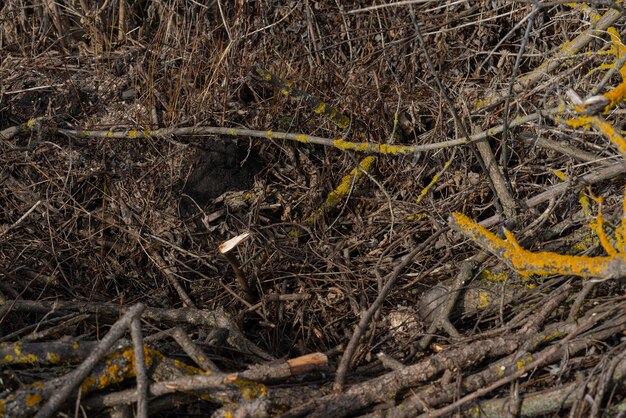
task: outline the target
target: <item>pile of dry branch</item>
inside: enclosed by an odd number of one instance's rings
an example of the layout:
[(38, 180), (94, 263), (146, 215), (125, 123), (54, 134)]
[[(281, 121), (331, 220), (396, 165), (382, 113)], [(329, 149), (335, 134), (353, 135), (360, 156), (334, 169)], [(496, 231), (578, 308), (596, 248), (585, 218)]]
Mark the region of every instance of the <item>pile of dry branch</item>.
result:
[(624, 416), (626, 412), (626, 226), (624, 104), (626, 93), (626, 11), (618, 0), (582, 3), (482, 0), (391, 2), (244, 1), (8, 0), (0, 4), (0, 416), (209, 416), (393, 416)]

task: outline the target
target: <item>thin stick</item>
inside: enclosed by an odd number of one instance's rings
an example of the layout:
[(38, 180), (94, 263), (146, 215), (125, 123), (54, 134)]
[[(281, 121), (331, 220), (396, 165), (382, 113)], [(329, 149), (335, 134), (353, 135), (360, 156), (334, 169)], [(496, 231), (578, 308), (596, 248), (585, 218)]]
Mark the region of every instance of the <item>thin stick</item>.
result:
[(339, 364), (335, 380), (333, 387), (335, 391), (342, 391), (345, 380), (346, 374), (353, 356), (361, 337), (367, 329), (372, 318), (383, 302), (403, 270), (413, 259), (418, 254), (426, 248), (443, 233), (449, 228), (441, 228), (429, 237), (413, 250), (402, 258), (400, 262), (388, 276), (385, 284), (375, 300), (368, 309), (361, 316), (360, 320), (353, 333)]
[[(212, 328), (223, 328), (229, 331), (227, 342), (230, 346), (248, 355), (253, 355), (265, 360), (271, 361), (275, 358), (247, 339), (240, 330), (232, 318), (221, 309), (213, 310), (204, 310), (192, 308), (181, 308), (167, 309), (151, 307), (147, 307), (143, 313), (142, 318), (153, 321), (182, 323)], [(47, 313), (51, 311), (77, 311), (85, 313), (98, 313), (102, 315), (119, 315), (124, 312), (124, 307), (111, 303), (85, 302), (79, 303), (75, 302), (57, 301), (52, 302), (15, 299), (13, 300), (5, 300), (0, 306), (0, 318), (11, 310), (21, 312), (30, 312)]]
[(497, 381), (486, 387), (477, 390), (465, 396), (445, 407), (437, 410), (432, 410), (425, 414), (419, 416), (419, 418), (433, 418), (450, 415), (449, 414), (471, 401), (489, 393), (501, 386), (514, 381), (529, 372), (544, 364), (546, 359), (549, 358), (565, 346), (575, 337), (612, 313), (610, 311), (604, 314), (593, 316), (579, 326), (571, 333), (550, 348), (544, 351), (532, 361), (522, 366), (515, 372)]
[(597, 156), (591, 153), (582, 150), (578, 148), (565, 143), (546, 138), (539, 135), (524, 133), (520, 133), (516, 135), (516, 139), (520, 139), (524, 141), (540, 147), (546, 149), (552, 150), (571, 157), (582, 162), (594, 162), (598, 160)]
[(185, 332), (182, 328), (178, 326), (149, 336), (145, 340), (146, 342), (151, 341), (155, 341), (164, 337), (165, 336), (169, 336), (174, 339), (187, 355), (199, 366), (205, 371), (210, 371), (214, 373), (220, 373), (220, 369), (209, 359), (203, 351)]
[[(333, 139), (298, 133), (290, 133), (267, 130), (263, 131), (241, 128), (233, 128), (202, 126), (197, 126), (177, 128), (164, 128), (153, 130), (138, 130), (132, 129), (125, 131), (87, 130), (51, 129), (52, 133), (57, 133), (80, 138), (140, 139), (155, 138), (174, 136), (196, 136), (217, 135), (237, 137), (244, 136), (262, 138), (271, 140), (283, 139), (332, 147), (345, 151), (351, 151), (389, 155), (407, 155), (436, 150), (454, 146), (470, 144), (498, 134), (503, 131), (503, 125), (499, 125), (477, 133), (468, 137), (428, 144), (418, 145), (394, 145), (369, 142), (354, 142), (341, 139)], [(513, 119), (509, 124), (510, 129), (544, 117), (561, 113), (567, 110), (562, 105)], [(0, 138), (8, 139), (21, 131), (26, 131), (35, 124), (32, 120), (25, 124), (0, 131)]]
[(154, 250), (150, 250), (148, 257), (152, 261), (153, 261), (172, 286), (176, 291), (181, 299), (183, 303), (186, 307), (195, 308), (195, 305), (189, 296), (176, 277), (171, 267), (168, 266), (158, 252)]
[(502, 149), (500, 164), (502, 166), (503, 172), (509, 188), (511, 191), (512, 187), (508, 173), (509, 151), (509, 145), (508, 141), (510, 101), (513, 95), (513, 88), (517, 75), (523, 54), (525, 50), (533, 25), (535, 15), (539, 10), (539, 6), (535, 4), (532, 9), (529, 15), (529, 20), (518, 52), (511, 77), (507, 94), (505, 99), (504, 114), (504, 128), (501, 139)]
[[(626, 173), (626, 164), (621, 161), (614, 164), (610, 164), (588, 173), (574, 180), (569, 180), (559, 183), (545, 191), (530, 198), (525, 201), (525, 205), (529, 208), (537, 206), (563, 193), (576, 184), (587, 185), (595, 184), (615, 177), (623, 177)], [(503, 220), (501, 215), (497, 214), (478, 223), (482, 226), (489, 227), (494, 225)]]
[[(621, 12), (612, 8), (601, 15), (597, 14), (599, 20), (594, 20), (590, 26), (570, 41), (566, 43), (551, 57), (535, 69), (519, 78), (513, 88), (515, 92), (520, 92), (530, 88), (537, 83), (543, 78), (549, 76), (553, 70), (562, 65), (563, 61), (579, 51), (591, 41), (597, 37), (598, 32), (605, 30), (620, 18)], [(480, 108), (483, 109), (490, 107), (503, 100), (504, 92), (498, 92), (489, 98)]]
[(0, 229), (0, 238), (4, 236), (9, 230), (17, 226), (33, 212), (42, 202), (42, 200), (38, 200), (30, 209), (19, 218), (16, 222), (9, 226), (4, 229)]
[[(496, 205), (499, 202), (506, 217), (510, 219), (514, 219), (516, 212), (516, 202), (511, 193), (504, 178), (497, 165), (492, 149), (486, 141), (480, 141), (476, 143), (476, 149), (470, 148), (485, 174), (487, 175), (488, 183), (494, 194), (497, 198)], [(463, 137), (470, 143), (470, 137), (468, 131), (465, 126), (448, 95), (445, 87), (436, 72), (427, 49), (420, 29), (419, 22), (414, 13), (411, 5), (410, 8), (411, 15), (417, 38), (423, 51), (428, 67), (436, 82), (440, 92), (445, 100)], [(506, 124), (503, 129), (507, 129)]]
[(136, 391), (137, 397), (137, 413), (136, 417), (141, 418), (148, 418), (148, 394), (149, 384), (146, 367), (143, 339), (141, 328), (141, 323), (139, 317), (134, 317), (131, 322), (130, 327), (134, 350), (136, 379), (137, 385)]
[(244, 233), (220, 244), (218, 250), (227, 260), (235, 273), (236, 279), (244, 294), (244, 299), (252, 305), (256, 302), (254, 294), (249, 285), (247, 278), (240, 267), (237, 257), (233, 251), (237, 245), (247, 239), (251, 235), (248, 233)]

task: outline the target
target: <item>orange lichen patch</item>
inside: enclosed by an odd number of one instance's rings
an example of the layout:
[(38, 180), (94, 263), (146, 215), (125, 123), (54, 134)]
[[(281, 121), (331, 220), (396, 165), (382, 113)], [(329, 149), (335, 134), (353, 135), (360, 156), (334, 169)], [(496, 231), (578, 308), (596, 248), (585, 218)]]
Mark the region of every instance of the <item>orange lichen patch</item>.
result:
[(39, 362), (39, 358), (35, 354), (27, 352), (28, 353), (23, 352), (23, 344), (19, 342), (14, 343), (0, 343), (0, 352), (6, 353), (0, 359), (0, 365), (5, 364), (27, 364)]
[(494, 235), (489, 238), (495, 238), (492, 244), (503, 249), (502, 257), (506, 260), (523, 276), (529, 276), (533, 274), (541, 275), (562, 274), (569, 274), (584, 277), (601, 277), (612, 257), (598, 257), (572, 256), (560, 255), (555, 253), (543, 252), (534, 253), (521, 248), (511, 233), (505, 230), (504, 234), (508, 241), (503, 241)]
[[(611, 47), (605, 51), (598, 51), (598, 55), (611, 55), (615, 56), (615, 61), (619, 60), (626, 52), (626, 47), (622, 41), (619, 33), (616, 28), (612, 27), (607, 28), (607, 33), (609, 33), (611, 43)], [(598, 69), (608, 69), (612, 68), (612, 64), (605, 63), (598, 67)], [(625, 80), (626, 72), (626, 67), (620, 68), (620, 73)]]
[(60, 356), (55, 353), (49, 352), (48, 351), (47, 356), (48, 363), (54, 364), (55, 363), (59, 363), (61, 360)]
[(45, 388), (45, 383), (42, 381), (36, 381), (32, 383), (30, 385), (32, 388), (43, 389)]
[[(604, 112), (607, 112), (620, 102), (626, 97), (626, 81), (624, 81), (608, 92), (603, 95), (611, 102), (605, 107)], [(625, 68), (623, 67), (620, 73)]]
[(31, 408), (35, 406), (40, 403), (43, 399), (42, 395), (40, 393), (34, 392), (36, 393), (27, 394), (25, 400), (26, 406), (31, 407)]
[(594, 116), (586, 116), (582, 115), (575, 118), (564, 121), (573, 128), (582, 127), (586, 129), (592, 126), (608, 137), (608, 139), (616, 145), (621, 153), (626, 155), (626, 139), (619, 133), (615, 129), (611, 124)]
[[(626, 97), (626, 64), (619, 69), (622, 80), (620, 84), (608, 92), (603, 95), (609, 100), (609, 104), (605, 107), (604, 112), (607, 112)], [(622, 41), (619, 32), (613, 26), (606, 29), (611, 39), (611, 47), (606, 51), (600, 51), (599, 54), (603, 55), (607, 54), (615, 56), (615, 63), (626, 54), (626, 47)], [(615, 64), (610, 64), (606, 63), (598, 67), (598, 69), (610, 69)]]
[(604, 222), (603, 216), (600, 211), (596, 217), (596, 221), (592, 223), (592, 228), (598, 237), (603, 248), (604, 248), (608, 255), (613, 256), (617, 254), (617, 252), (610, 242), (604, 230), (603, 226)]
[(241, 379), (238, 379), (231, 382), (240, 388), (240, 392), (243, 400), (250, 401), (258, 398), (262, 396), (266, 396), (268, 392), (265, 385), (250, 381)]
[[(125, 379), (136, 375), (134, 359), (134, 352), (132, 346), (111, 354), (105, 357), (102, 363), (94, 368), (89, 376), (85, 379), (81, 385), (81, 389), (86, 393), (91, 391), (105, 388), (113, 384), (120, 383)], [(149, 367), (156, 358), (157, 360), (165, 357), (159, 352), (144, 345), (144, 352), (147, 366)]]
[(0, 417), (29, 416), (34, 416), (36, 412), (40, 409), (43, 401), (50, 397), (51, 393), (54, 388), (46, 388), (43, 382), (39, 381), (26, 386), (22, 389), (9, 393), (4, 393), (0, 402)]
[[(614, 57), (613, 62), (604, 63), (591, 70), (590, 73), (600, 70), (605, 70), (613, 68), (615, 64), (626, 54), (626, 46), (622, 41), (619, 31), (614, 27), (608, 27), (606, 30), (610, 38), (610, 49), (595, 52), (589, 51), (587, 55), (594, 53), (598, 55), (610, 55)], [(626, 64), (618, 69), (622, 78), (622, 83), (603, 95), (609, 101), (603, 110), (604, 114), (608, 112), (626, 97)], [(586, 4), (572, 3), (568, 3), (569, 6), (578, 10), (589, 16), (591, 21), (595, 22), (601, 19), (600, 14)], [(572, 55), (575, 51), (571, 50), (571, 43), (567, 42), (563, 44), (560, 52), (564, 55)], [(577, 105), (576, 110), (580, 113), (584, 113), (585, 108)]]
[[(112, 384), (120, 383), (125, 378), (136, 376), (134, 365), (134, 350), (131, 346), (119, 350), (107, 356), (96, 365), (81, 385), (81, 390), (85, 393), (104, 388)], [(49, 399), (52, 393), (58, 388), (58, 384), (50, 381), (37, 381), (11, 393), (6, 394), (0, 400), (0, 418), (7, 412), (20, 411), (21, 416), (30, 416), (35, 414), (45, 400)], [(147, 366), (151, 366), (156, 362), (168, 362), (168, 365), (174, 365), (180, 371), (189, 375), (202, 373), (202, 370), (168, 359), (159, 352), (144, 345), (144, 350)], [(241, 382), (241, 395), (252, 397), (256, 394), (260, 395), (266, 393), (264, 386), (253, 383)], [(233, 402), (233, 396), (213, 396), (213, 392), (205, 395), (200, 392), (196, 395), (211, 402), (218, 402), (222, 399), (222, 403)]]
[(622, 253), (616, 255), (603, 257), (574, 256), (562, 255), (550, 252), (540, 252), (536, 253), (522, 249), (509, 231), (504, 232), (507, 241), (505, 241), (461, 213), (452, 213), (453, 225), (479, 245), (505, 261), (521, 275), (526, 276), (535, 275), (551, 275), (555, 274), (574, 275), (581, 277), (616, 278), (626, 276), (626, 254)]
[[(589, 195), (588, 195), (581, 191), (579, 199), (583, 212), (588, 219), (590, 228), (595, 234), (601, 245), (610, 256), (618, 254), (616, 250), (610, 242), (604, 230), (604, 219), (602, 213), (602, 205), (603, 201), (602, 197), (598, 197), (589, 191)], [(591, 217), (590, 203), (589, 198), (595, 202), (598, 206), (598, 213), (595, 218)]]
[(15, 343), (0, 343), (0, 364), (59, 364), (62, 360), (67, 361), (77, 360), (75, 350), (71, 350), (71, 345), (64, 343), (57, 342), (51, 343), (24, 343), (19, 342)]
[(196, 367), (192, 366), (189, 365), (181, 361), (177, 360), (173, 360), (173, 363), (176, 368), (184, 373), (188, 375), (200, 374), (204, 374), (209, 375), (213, 373), (210, 371), (204, 371)]
[(126, 378), (134, 376), (134, 356), (132, 348), (128, 348), (120, 352), (116, 352), (108, 356), (104, 360), (104, 367), (98, 367), (94, 369), (81, 385), (81, 389), (86, 393), (96, 390), (105, 388), (113, 384), (122, 382)]

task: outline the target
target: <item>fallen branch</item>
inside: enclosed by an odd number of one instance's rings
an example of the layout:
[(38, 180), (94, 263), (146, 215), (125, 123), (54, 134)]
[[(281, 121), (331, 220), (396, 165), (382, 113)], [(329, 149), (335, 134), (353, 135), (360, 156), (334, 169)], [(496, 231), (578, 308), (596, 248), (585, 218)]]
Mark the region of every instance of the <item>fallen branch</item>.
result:
[(44, 418), (52, 416), (69, 396), (74, 389), (85, 379), (96, 364), (106, 353), (109, 349), (123, 334), (130, 324), (132, 320), (141, 314), (146, 307), (142, 304), (137, 304), (132, 307), (111, 327), (109, 331), (80, 366), (67, 375), (63, 380), (63, 383), (59, 390), (54, 392), (43, 407), (37, 413), (36, 418)]
[[(563, 64), (563, 60), (572, 56), (579, 51), (596, 37), (598, 32), (605, 30), (619, 19), (621, 15), (621, 11), (614, 9), (610, 9), (600, 16), (596, 11), (592, 20), (592, 25), (578, 35), (573, 39), (563, 44), (557, 52), (543, 63), (530, 72), (520, 77), (513, 87), (513, 92), (521, 92), (531, 87), (537, 83), (551, 72)], [(489, 97), (477, 106), (483, 109), (494, 105), (504, 99), (507, 92), (508, 91), (504, 90)]]
[[(561, 182), (551, 187), (547, 190), (536, 195), (528, 199), (523, 203), (529, 208), (533, 208), (558, 196), (564, 193), (576, 185), (592, 185), (609, 179), (623, 177), (626, 175), (626, 165), (621, 161), (606, 165), (597, 169), (592, 170), (586, 174), (578, 177), (574, 179)], [(478, 223), (484, 227), (490, 227), (502, 221), (501, 215), (497, 214)]]
[(598, 257), (562, 255), (550, 252), (533, 252), (522, 249), (509, 231), (505, 230), (505, 235), (508, 241), (505, 241), (485, 228), (479, 225), (463, 214), (453, 213), (449, 220), (450, 226), (478, 244), (481, 248), (492, 253), (505, 262), (523, 276), (529, 276), (533, 274), (542, 275), (572, 275), (589, 278), (614, 279), (626, 276), (626, 253), (621, 253), (610, 256)]
[[(253, 355), (265, 360), (271, 360), (275, 358), (245, 338), (231, 317), (221, 310), (205, 310), (190, 308), (167, 309), (147, 307), (143, 313), (141, 318), (160, 322), (167, 321), (178, 323), (184, 323), (211, 328), (220, 328), (228, 330), (227, 342), (232, 347), (248, 355)], [(22, 300), (0, 300), (0, 318), (10, 311), (47, 313), (51, 311), (76, 311), (84, 313), (96, 313), (100, 315), (116, 316), (124, 312), (124, 306), (108, 303), (82, 302), (71, 302), (59, 301), (53, 302)]]
[[(462, 370), (487, 358), (508, 355), (523, 346), (529, 336), (525, 330), (521, 330), (512, 335), (500, 336), (484, 340), (476, 341), (432, 355), (417, 363), (355, 385), (340, 393), (336, 393), (312, 400), (282, 415), (281, 418), (305, 416), (316, 417), (340, 417), (350, 415), (376, 402), (393, 402), (400, 391), (428, 381), (445, 370)], [(538, 311), (530, 317), (526, 323), (536, 325), (542, 323), (565, 298), (569, 288), (559, 290), (549, 302), (540, 307)]]
[(414, 258), (418, 254), (426, 249), (440, 235), (447, 230), (442, 228), (423, 241), (419, 246), (403, 257), (391, 273), (387, 277), (385, 283), (377, 297), (368, 309), (362, 314), (358, 324), (355, 328), (337, 369), (334, 385), (334, 390), (342, 390), (348, 369), (353, 355), (356, 350), (362, 336), (368, 328), (371, 320), (382, 304), (396, 282), (400, 274)]
[[(296, 142), (316, 144), (336, 148), (343, 151), (351, 151), (385, 155), (407, 155), (430, 151), (477, 142), (498, 134), (504, 130), (504, 125), (499, 125), (469, 136), (469, 140), (464, 138), (420, 145), (399, 145), (381, 144), (369, 142), (353, 142), (342, 139), (333, 139), (303, 134), (280, 132), (269, 130), (264, 131), (240, 128), (232, 128), (200, 126), (176, 128), (144, 129), (131, 129), (123, 131), (97, 130), (77, 130), (57, 128), (47, 128), (53, 134), (58, 133), (74, 137), (85, 138), (130, 139), (166, 138), (173, 136), (195, 136), (218, 135), (237, 137), (254, 137), (272, 140), (279, 139), (291, 140)], [(543, 117), (559, 114), (566, 110), (562, 105), (513, 119), (508, 124), (509, 129), (537, 120)], [(42, 118), (28, 120), (29, 121), (17, 127), (8, 128), (0, 132), (0, 138), (9, 139), (19, 132), (24, 132), (34, 128), (40, 124)]]
[[(531, 353), (541, 345), (545, 345), (557, 336), (561, 337), (576, 332), (583, 322), (598, 314), (596, 312), (579, 321), (565, 321), (547, 326), (543, 332), (531, 337), (528, 350), (523, 350), (493, 363), (483, 370), (463, 378), (461, 385), (462, 394), (471, 393), (506, 376), (510, 375), (518, 371), (519, 367), (525, 365), (534, 358), (540, 357), (544, 359), (540, 367), (559, 362), (565, 357), (572, 357), (588, 350), (591, 341), (602, 341), (613, 337), (622, 330), (626, 319), (623, 315), (608, 320), (595, 330), (582, 338), (571, 341), (566, 344), (558, 351), (553, 351), (550, 355), (544, 356), (547, 351), (552, 349), (550, 345), (538, 352)], [(430, 408), (450, 402), (459, 396), (459, 387), (456, 381), (442, 386), (427, 385), (417, 390), (416, 393), (394, 407), (368, 415), (368, 417), (407, 418), (411, 417)], [(568, 405), (559, 403), (550, 405), (545, 404), (539, 405), (535, 404), (537, 409), (541, 408), (543, 414), (550, 412), (556, 413), (560, 410), (568, 409)], [(522, 405), (522, 411), (532, 407), (533, 403)], [(542, 398), (548, 398), (551, 390), (542, 394)], [(487, 401), (480, 407), (490, 409)], [(558, 389), (568, 388), (572, 384), (567, 384)], [(573, 385), (581, 385), (577, 381)], [(528, 395), (531, 399), (534, 395)]]

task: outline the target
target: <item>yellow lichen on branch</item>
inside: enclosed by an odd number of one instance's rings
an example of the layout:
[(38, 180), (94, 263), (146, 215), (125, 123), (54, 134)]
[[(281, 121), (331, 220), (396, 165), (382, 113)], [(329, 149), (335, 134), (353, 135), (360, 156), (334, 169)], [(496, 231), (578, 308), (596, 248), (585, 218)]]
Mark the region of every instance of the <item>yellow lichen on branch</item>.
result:
[(441, 170), (435, 174), (427, 186), (422, 189), (416, 200), (416, 203), (420, 203), (423, 198), (427, 195), (430, 190), (437, 182), (450, 165), (452, 161), (452, 158), (447, 161), (446, 162)]
[(344, 151), (351, 150), (359, 152), (370, 152), (388, 155), (407, 154), (412, 153), (415, 147), (403, 145), (394, 145), (364, 142), (352, 142), (341, 139), (333, 140), (333, 145), (337, 148)]
[(581, 115), (579, 116), (565, 121), (568, 125), (574, 128), (582, 127), (586, 129), (592, 126), (606, 136), (607, 136), (610, 141), (615, 144), (623, 155), (626, 155), (626, 139), (608, 122), (596, 116), (591, 116)]
[(279, 77), (264, 68), (256, 67), (255, 70), (257, 74), (277, 88), (283, 96), (288, 97), (300, 98), (309, 106), (313, 109), (316, 114), (323, 116), (337, 126), (343, 129), (349, 128), (351, 124), (351, 119), (347, 116), (323, 101), (297, 88), (293, 82), (286, 82)]
[[(602, 207), (603, 199), (594, 195), (591, 191), (588, 195), (582, 191), (581, 192), (579, 198), (582, 210), (589, 222), (590, 229), (595, 233), (601, 245), (607, 253), (609, 255), (614, 255), (620, 252), (624, 252), (619, 250), (619, 244), (617, 248), (612, 245), (604, 229), (604, 219), (602, 213)], [(591, 217), (591, 205), (589, 197), (598, 205), (598, 213), (596, 217)]]
[[(605, 115), (626, 97), (626, 63), (623, 58), (626, 57), (626, 46), (622, 41), (619, 31), (615, 27), (611, 26), (605, 30), (609, 34), (610, 40), (610, 47), (606, 50), (602, 50), (595, 52), (598, 55), (610, 55), (614, 57), (613, 62), (602, 63), (597, 67), (591, 70), (590, 74), (596, 71), (603, 70), (613, 70), (613, 68), (619, 66), (618, 70), (622, 79), (621, 83), (606, 93), (599, 96), (591, 97), (596, 99), (603, 98), (604, 100), (603, 108), (591, 110), (591, 114), (601, 110)], [(590, 106), (597, 102), (595, 100), (582, 106), (578, 109), (581, 113), (590, 113), (589, 105)]]
[(84, 358), (88, 351), (89, 343), (82, 346), (76, 342), (64, 342), (56, 341), (54, 342), (33, 342), (25, 343), (21, 342), (5, 343), (0, 343), (0, 366), (9, 365), (28, 364), (45, 365), (71, 361)]
[[(571, 3), (570, 6), (575, 7), (587, 15), (591, 25), (587, 25), (586, 29), (573, 38), (563, 43), (556, 53), (547, 57), (543, 63), (533, 70), (521, 76), (513, 87), (516, 92), (526, 91), (555, 70), (566, 66), (570, 66), (576, 61), (570, 59), (593, 40), (598, 38), (598, 32), (606, 29), (618, 20), (622, 15), (621, 10), (610, 8), (601, 15), (594, 9), (585, 4)], [(476, 109), (490, 106), (503, 99), (506, 88), (500, 93), (494, 93), (477, 101), (475, 105)]]
[(560, 170), (557, 170), (549, 168), (547, 170), (561, 181), (568, 181), (569, 179), (569, 177), (567, 175), (567, 174)]
[[(613, 55), (615, 59), (613, 64), (606, 63), (601, 65), (597, 68), (598, 70), (607, 69), (611, 69), (626, 53), (626, 48), (617, 29), (613, 27), (608, 27), (607, 31), (610, 37), (611, 47), (605, 51), (599, 51), (598, 54), (603, 55)], [(603, 95), (609, 102), (604, 109), (604, 113), (608, 112), (626, 97), (626, 65), (622, 65), (619, 71), (622, 78), (622, 82), (608, 92)]]
[(626, 253), (626, 185), (625, 187), (624, 194), (624, 198), (622, 204), (622, 217), (620, 227), (617, 228), (615, 232), (616, 246), (618, 252), (622, 253)]
[(330, 192), (324, 204), (324, 207), (334, 207), (340, 202), (343, 197), (347, 195), (351, 188), (351, 185), (357, 183), (361, 178), (364, 172), (369, 170), (377, 159), (371, 156), (365, 158), (360, 162), (359, 167), (352, 169), (349, 175), (343, 177), (337, 188)]
[[(626, 81), (624, 81), (608, 92), (603, 95), (611, 102), (605, 107), (605, 113), (614, 107), (626, 97)], [(620, 74), (624, 68), (623, 66), (620, 70)]]
[(461, 213), (453, 213), (449, 222), (452, 227), (485, 249), (504, 261), (520, 274), (527, 277), (531, 275), (551, 275), (555, 274), (604, 279), (618, 278), (626, 276), (626, 253), (620, 253), (608, 256), (595, 257), (562, 255), (551, 252), (531, 252), (522, 248), (510, 232), (505, 230), (506, 241), (496, 235)]
[[(449, 160), (445, 162), (443, 168), (434, 175), (431, 180), (420, 192), (416, 199), (416, 203), (419, 204), (429, 192), (432, 188), (439, 180), (451, 164), (454, 158), (455, 154), (453, 152), (453, 156)], [(414, 213), (416, 214), (409, 215), (404, 218), (405, 221), (411, 221), (423, 219), (427, 215), (419, 213)]]
[[(173, 386), (169, 387), (170, 391), (181, 391), (192, 394), (206, 401), (221, 404), (230, 404), (244, 400), (248, 401), (267, 394), (267, 390), (263, 384), (241, 379), (238, 374), (216, 375), (167, 357), (160, 352), (145, 345), (144, 350), (146, 367), (157, 375), (166, 373), (168, 379), (175, 381), (182, 379), (193, 380), (194, 376), (210, 377), (215, 375), (217, 383), (229, 390), (221, 391), (212, 390), (206, 391), (201, 388), (194, 390), (187, 390)], [(134, 353), (133, 347), (125, 347), (106, 356), (92, 369), (81, 385), (82, 394), (87, 394), (122, 382), (126, 379), (136, 376)], [(52, 379), (44, 381), (37, 381), (13, 391), (6, 391), (0, 395), (0, 417), (7, 416), (32, 416), (38, 411), (44, 401), (48, 400), (59, 388), (59, 381)], [(19, 352), (22, 348), (13, 343), (4, 348)], [(28, 352), (35, 350), (27, 345)], [(157, 374), (156, 369), (160, 370)]]
[(358, 168), (356, 167), (350, 171), (350, 173), (342, 178), (338, 186), (328, 194), (326, 199), (320, 208), (319, 208), (308, 217), (305, 222), (308, 224), (312, 224), (317, 219), (327, 210), (337, 206), (345, 196), (347, 196), (353, 186), (358, 183), (365, 172), (370, 170), (376, 160), (376, 157), (368, 156), (361, 161)]

